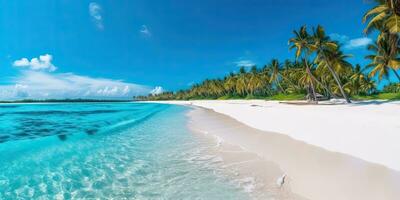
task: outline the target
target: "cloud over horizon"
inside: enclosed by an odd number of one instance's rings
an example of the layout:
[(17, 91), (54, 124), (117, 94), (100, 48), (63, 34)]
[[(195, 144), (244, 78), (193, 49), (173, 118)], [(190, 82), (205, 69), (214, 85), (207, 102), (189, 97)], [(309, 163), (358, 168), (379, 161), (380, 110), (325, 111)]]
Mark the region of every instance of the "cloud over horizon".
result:
[(73, 73), (53, 73), (57, 69), (52, 63), (53, 58), (50, 54), (40, 55), (39, 58), (32, 58), (30, 61), (26, 58), (22, 58), (13, 62), (13, 66), (20, 70), (17, 76), (13, 77), (10, 82), (10, 84), (4, 85), (0, 85), (0, 99), (5, 100), (24, 99), (28, 98), (37, 99), (62, 98), (130, 98), (133, 96), (142, 95), (146, 95), (152, 92), (156, 92), (163, 91), (161, 87), (156, 87), (156, 91), (148, 86), (125, 82), (121, 80), (116, 80), (104, 78), (95, 78), (87, 76), (78, 75)]
[(5, 85), (0, 85), (0, 99), (20, 99), (27, 98), (38, 99), (61, 98), (131, 98), (132, 96), (148, 94), (151, 90), (151, 88), (146, 86), (124, 82), (120, 80), (116, 80), (101, 78), (94, 78), (86, 76), (77, 75), (73, 73), (52, 73), (37, 71), (27, 70), (22, 72), (11, 81), (15, 84)]
[(102, 30), (104, 29), (102, 13), (102, 8), (99, 4), (95, 2), (91, 2), (89, 5), (89, 13), (92, 18), (93, 21), (98, 29)]

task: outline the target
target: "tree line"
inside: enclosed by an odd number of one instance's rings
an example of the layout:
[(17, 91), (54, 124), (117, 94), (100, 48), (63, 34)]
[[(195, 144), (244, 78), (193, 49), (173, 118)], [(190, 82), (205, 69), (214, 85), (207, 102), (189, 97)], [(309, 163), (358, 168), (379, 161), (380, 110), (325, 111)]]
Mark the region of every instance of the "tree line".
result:
[(347, 102), (351, 103), (350, 97), (357, 95), (371, 95), (377, 93), (377, 83), (383, 79), (389, 79), (391, 73), (398, 79), (395, 83), (391, 83), (384, 88), (383, 92), (400, 92), (400, 78), (398, 70), (400, 69), (399, 50), (400, 15), (400, 0), (376, 0), (376, 5), (364, 15), (363, 20), (366, 25), (364, 32), (367, 36), (374, 32), (378, 32), (375, 42), (366, 47), (372, 53), (365, 57), (369, 62), (367, 66), (353, 65), (346, 60), (352, 55), (344, 54), (342, 44), (329, 37), (324, 28), (319, 25), (310, 29), (305, 26), (293, 31), (293, 35), (289, 40), (289, 49), (293, 51), (294, 59), (281, 61), (274, 59), (261, 68), (254, 66), (248, 69), (242, 66), (238, 72), (229, 74), (222, 78), (212, 79), (207, 79), (200, 83), (192, 85), (190, 89), (173, 92), (164, 92), (160, 94), (136, 97), (140, 100), (175, 100), (202, 99), (235, 98), (262, 98), (276, 95), (303, 94), (309, 101), (316, 102), (322, 97), (331, 98), (344, 98)]

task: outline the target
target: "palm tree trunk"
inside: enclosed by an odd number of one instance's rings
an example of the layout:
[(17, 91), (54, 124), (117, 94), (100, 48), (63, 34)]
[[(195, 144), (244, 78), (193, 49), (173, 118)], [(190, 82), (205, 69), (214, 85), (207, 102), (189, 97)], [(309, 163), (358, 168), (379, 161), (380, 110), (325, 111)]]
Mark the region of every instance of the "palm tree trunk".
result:
[(332, 74), (335, 80), (338, 85), (341, 92), (341, 93), (345, 99), (347, 103), (351, 103), (351, 101), (344, 91), (343, 87), (338, 76), (331, 66), (330, 62), (329, 61), (325, 55), (326, 54), (322, 51), (323, 56), (325, 59), (327, 63), (327, 66), (329, 70)]
[(351, 101), (347, 95), (344, 91), (343, 87), (339, 79), (339, 78), (334, 70), (333, 70), (329, 65), (328, 68), (331, 72), (335, 80), (339, 87), (339, 89), (342, 95), (345, 99), (347, 103), (351, 103)]
[(318, 102), (318, 100), (316, 94), (315, 88), (312, 79), (310, 83), (310, 84), (312, 91), (313, 97), (313, 101)]
[[(313, 101), (318, 102), (316, 95), (315, 89), (312, 78), (311, 81), (311, 83), (310, 83), (312, 91), (313, 99)], [(306, 71), (311, 78), (312, 74), (307, 62), (308, 61), (305, 61), (306, 69)]]
[(327, 93), (328, 91), (329, 95), (335, 98), (336, 98), (336, 95), (333, 94), (330, 89), (321, 82), (312, 74), (311, 75), (312, 78), (315, 82), (316, 80), (316, 83), (322, 86), (326, 91)]

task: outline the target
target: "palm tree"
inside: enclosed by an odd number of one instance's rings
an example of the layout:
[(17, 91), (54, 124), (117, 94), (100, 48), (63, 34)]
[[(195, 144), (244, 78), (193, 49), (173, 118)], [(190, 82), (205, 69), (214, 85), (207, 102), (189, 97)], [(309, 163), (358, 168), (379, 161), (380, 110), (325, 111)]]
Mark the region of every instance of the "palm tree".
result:
[(376, 85), (375, 81), (367, 77), (366, 77), (361, 86), (361, 88), (360, 86), (362, 92), (368, 95), (375, 92), (376, 90)]
[(366, 78), (360, 65), (358, 63), (355, 68), (354, 68), (351, 76), (350, 77), (350, 82), (347, 83), (352, 85), (351, 87), (353, 94), (359, 94), (362, 86), (365, 81), (366, 81), (365, 78)]
[(370, 10), (364, 15), (363, 20), (364, 23), (368, 21), (367, 26), (364, 31), (365, 33), (369, 33), (373, 30), (380, 26), (392, 34), (396, 34), (400, 33), (400, 1), (398, 0), (377, 0), (375, 1), (379, 4), (378, 5)]
[(270, 74), (270, 79), (269, 77), (270, 83), (274, 83), (281, 91), (281, 92), (285, 93), (285, 91), (281, 85), (280, 82), (281, 75), (280, 72), (281, 65), (277, 59), (272, 59), (271, 63), (269, 64)]
[(307, 82), (310, 86), (312, 90), (312, 95), (311, 99), (314, 101), (317, 101), (316, 95), (313, 78), (312, 77), (311, 71), (307, 61), (309, 56), (310, 56), (311, 52), (309, 48), (310, 42), (310, 35), (308, 34), (306, 26), (302, 26), (299, 31), (292, 31), (295, 35), (295, 37), (291, 38), (289, 41), (290, 46), (289, 49), (296, 49), (296, 53), (295, 54), (296, 60), (302, 55), (304, 56), (303, 60), (305, 65), (305, 68), (307, 75), (310, 79), (305, 79), (303, 80), (308, 80)]
[(239, 71), (238, 77), (236, 83), (236, 88), (235, 88), (238, 95), (245, 96), (247, 92), (247, 75), (246, 71), (244, 67), (241, 67)]
[(234, 94), (236, 86), (237, 78), (237, 76), (233, 73), (231, 73), (228, 75), (229, 76), (225, 78), (224, 85), (225, 90), (229, 93)]
[(248, 90), (250, 91), (250, 95), (254, 96), (255, 90), (256, 92), (259, 88), (263, 87), (264, 84), (259, 72), (258, 71), (256, 67), (257, 66), (253, 66), (251, 70), (250, 71), (250, 76), (248, 84)]
[(345, 92), (343, 88), (343, 86), (337, 73), (335, 72), (334, 67), (334, 62), (338, 63), (337, 59), (339, 59), (340, 58), (334, 56), (339, 50), (339, 45), (335, 42), (330, 40), (330, 38), (326, 35), (324, 30), (322, 26), (319, 25), (316, 30), (315, 29), (313, 35), (312, 39), (314, 43), (309, 46), (311, 50), (316, 52), (317, 54), (316, 60), (319, 62), (323, 62), (325, 64), (321, 66), (323, 66), (327, 68), (329, 70), (333, 77), (342, 95), (346, 100), (347, 103), (351, 103), (350, 99), (349, 98)]
[[(315, 89), (313, 86), (313, 79), (311, 75), (311, 71), (306, 64), (305, 66), (304, 64), (304, 69), (301, 70), (299, 75), (300, 75), (298, 82), (301, 85), (305, 88), (307, 92), (309, 97), (312, 101), (316, 101), (317, 102), (316, 94)], [(310, 90), (311, 88), (311, 92)]]
[(368, 21), (367, 26), (364, 31), (367, 35), (373, 31), (371, 30), (378, 30), (380, 33), (377, 39), (378, 42), (385, 37), (390, 45), (390, 50), (391, 54), (397, 53), (399, 46), (400, 40), (399, 35), (400, 31), (399, 26), (400, 28), (400, 0), (375, 0), (379, 4), (373, 8), (364, 15), (363, 20), (364, 23)]
[(398, 52), (392, 52), (391, 45), (387, 39), (385, 38), (380, 39), (382, 40), (377, 41), (373, 44), (369, 44), (368, 49), (373, 52), (374, 52), (374, 54), (366, 56), (366, 58), (371, 60), (371, 63), (367, 65), (367, 68), (372, 68), (369, 75), (372, 77), (378, 75), (378, 79), (381, 80), (384, 78), (388, 78), (389, 76), (390, 71), (392, 71), (400, 82), (400, 77), (396, 70), (400, 68), (400, 61), (398, 57), (397, 58)]

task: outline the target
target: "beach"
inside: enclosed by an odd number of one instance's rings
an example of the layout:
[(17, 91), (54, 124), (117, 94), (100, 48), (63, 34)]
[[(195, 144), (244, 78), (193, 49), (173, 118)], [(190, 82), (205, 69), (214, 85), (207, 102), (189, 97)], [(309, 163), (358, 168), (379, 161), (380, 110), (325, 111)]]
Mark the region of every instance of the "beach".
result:
[[(271, 192), (279, 177), (286, 173), (285, 192), (277, 192), (286, 197), (281, 199), (353, 199), (398, 199), (400, 183), (400, 162), (396, 154), (400, 149), (398, 145), (400, 128), (398, 121), (400, 119), (399, 102), (357, 102), (353, 104), (339, 105), (288, 105), (272, 101), (250, 100), (234, 100), (230, 101), (180, 101), (166, 102), (171, 104), (187, 105), (197, 108), (189, 114), (190, 122), (189, 126), (196, 127), (197, 131), (218, 138), (216, 143), (237, 146), (245, 152), (256, 155), (266, 161), (273, 163), (261, 170), (256, 165), (250, 166), (252, 176), (261, 183)], [(251, 163), (248, 158), (242, 156), (237, 162)]]

